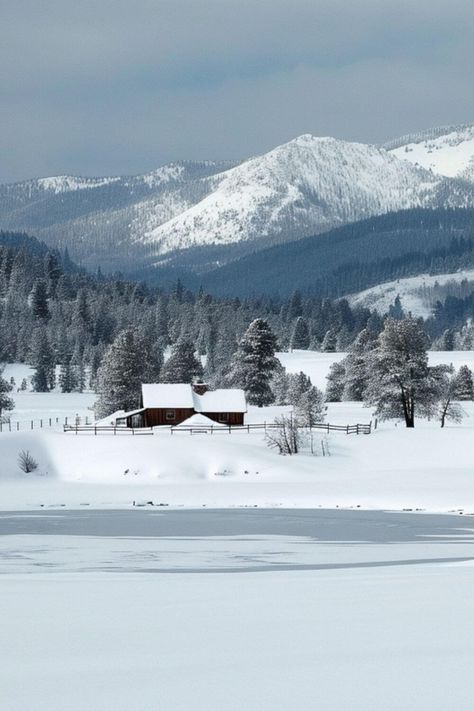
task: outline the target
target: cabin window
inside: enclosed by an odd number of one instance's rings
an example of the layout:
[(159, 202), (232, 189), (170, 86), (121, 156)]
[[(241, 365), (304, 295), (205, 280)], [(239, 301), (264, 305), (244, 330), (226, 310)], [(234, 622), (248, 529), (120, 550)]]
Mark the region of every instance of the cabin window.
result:
[(219, 422), (227, 423), (229, 420), (229, 414), (227, 413), (220, 413), (219, 416)]
[(168, 421), (174, 420), (175, 418), (175, 410), (166, 410), (165, 413), (165, 419)]

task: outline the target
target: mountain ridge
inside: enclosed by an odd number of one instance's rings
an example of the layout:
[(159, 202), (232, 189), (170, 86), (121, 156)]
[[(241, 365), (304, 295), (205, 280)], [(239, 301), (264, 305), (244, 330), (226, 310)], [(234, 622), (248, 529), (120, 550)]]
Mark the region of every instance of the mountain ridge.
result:
[[(304, 134), (265, 153), (239, 162), (213, 161), (176, 161), (139, 176), (80, 177), (63, 175), (0, 185), (0, 229), (26, 230), (52, 246), (63, 250), (67, 245), (73, 259), (89, 268), (100, 266), (105, 270), (136, 271), (187, 261), (189, 267), (198, 271), (209, 270), (221, 263), (270, 246), (317, 235), (333, 228), (378, 214), (419, 207), (474, 207), (474, 158), (472, 175), (466, 168), (466, 150), (471, 124), (450, 131), (451, 127), (418, 133), (418, 143), (402, 143), (388, 152), (384, 147)], [(462, 146), (459, 169), (449, 176), (417, 163), (414, 146), (426, 145), (428, 141), (439, 141), (436, 157), (449, 154), (451, 163), (453, 147)]]

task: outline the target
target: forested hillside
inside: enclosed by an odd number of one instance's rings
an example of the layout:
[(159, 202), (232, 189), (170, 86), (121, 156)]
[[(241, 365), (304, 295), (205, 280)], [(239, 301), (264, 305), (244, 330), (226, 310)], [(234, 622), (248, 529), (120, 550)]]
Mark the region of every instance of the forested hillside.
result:
[[(165, 348), (172, 344), (188, 342), (201, 356), (207, 356), (206, 378), (217, 384), (225, 374), (243, 334), (255, 318), (265, 319), (275, 336), (279, 351), (291, 348), (331, 351), (346, 350), (365, 327), (375, 335), (383, 329), (383, 315), (360, 306), (351, 307), (346, 299), (332, 300), (318, 294), (296, 290), (285, 298), (266, 295), (245, 298), (212, 296), (204, 290), (192, 291), (178, 281), (171, 290), (128, 281), (120, 276), (106, 277), (99, 270), (94, 276), (78, 268), (65, 252), (51, 251), (39, 241), (24, 234), (0, 233), (0, 362), (28, 362), (44, 374), (41, 388), (48, 389), (54, 386), (54, 365), (61, 364), (64, 387), (81, 389), (86, 386), (86, 375), (94, 380), (107, 348), (125, 328), (134, 328), (141, 334), (156, 364), (162, 363)], [(468, 323), (474, 316), (474, 298), (471, 292), (455, 298), (448, 296), (437, 304), (433, 316), (425, 324), (436, 346), (436, 339), (446, 347), (470, 348), (473, 342), (473, 329)], [(404, 315), (397, 300), (388, 310), (395, 319)], [(464, 251), (451, 249), (453, 260), (465, 252)]]
[(442, 209), (438, 210), (412, 209), (375, 217), (338, 228), (316, 238), (310, 237), (261, 251), (224, 266), (202, 277), (203, 286), (212, 293), (253, 295), (262, 292), (285, 297), (293, 292), (295, 288), (333, 298), (360, 291), (381, 282), (422, 273), (447, 273), (474, 265), (474, 209)]

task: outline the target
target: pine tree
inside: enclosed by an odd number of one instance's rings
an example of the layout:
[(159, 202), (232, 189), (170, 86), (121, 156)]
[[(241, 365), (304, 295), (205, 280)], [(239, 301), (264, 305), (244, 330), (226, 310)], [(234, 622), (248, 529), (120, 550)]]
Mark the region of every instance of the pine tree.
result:
[(316, 386), (311, 386), (309, 389), (302, 393), (297, 402), (295, 408), (295, 413), (298, 420), (303, 426), (310, 427), (323, 421), (325, 416), (325, 406), (323, 393)]
[(330, 367), (327, 377), (327, 382), (325, 398), (327, 402), (342, 402), (345, 385), (345, 368), (343, 360), (342, 362), (334, 362)]
[(118, 410), (128, 411), (139, 407), (141, 386), (146, 381), (146, 345), (135, 329), (126, 329), (120, 333), (109, 347), (97, 375), (97, 385), (98, 399), (95, 405), (96, 417), (104, 417)]
[(48, 295), (46, 283), (43, 279), (36, 281), (31, 292), (31, 307), (34, 318), (40, 321), (47, 321), (50, 317), (50, 313), (48, 303)]
[(3, 368), (0, 367), (0, 421), (2, 421), (2, 417), (5, 411), (9, 411), (13, 410), (14, 406), (14, 401), (9, 395), (13, 387), (3, 377)]
[(294, 326), (290, 342), (290, 349), (293, 350), (298, 349), (302, 350), (306, 350), (309, 348), (310, 340), (310, 334), (307, 322), (301, 316), (297, 318)]
[(459, 369), (455, 377), (454, 386), (454, 398), (457, 400), (466, 401), (470, 401), (474, 400), (474, 388), (472, 372), (467, 365), (463, 365)]
[(322, 344), (321, 349), (324, 352), (336, 352), (337, 344), (337, 333), (332, 327), (326, 331)]
[(162, 382), (171, 383), (191, 383), (194, 378), (201, 377), (203, 373), (202, 365), (195, 355), (195, 348), (193, 343), (185, 338), (177, 342), (172, 348), (171, 354), (168, 360), (163, 367), (161, 378)]
[(32, 380), (33, 390), (36, 392), (47, 392), (53, 388), (55, 383), (55, 361), (54, 354), (48, 339), (46, 331), (44, 327), (37, 327), (33, 333), (31, 344), (31, 356), (30, 360), (35, 370)]
[(304, 373), (300, 371), (298, 374), (289, 374), (288, 379), (287, 402), (295, 407), (298, 403), (302, 395), (312, 387), (311, 379)]
[(389, 311), (388, 313), (390, 318), (398, 320), (403, 319), (405, 315), (402, 308), (400, 296), (398, 294), (395, 299), (393, 304), (389, 306)]
[(67, 357), (67, 360), (62, 363), (60, 367), (59, 378), (59, 383), (60, 389), (62, 393), (70, 393), (77, 389), (78, 383), (77, 378), (72, 365), (71, 364), (71, 359)]
[(363, 401), (369, 377), (370, 358), (367, 356), (376, 347), (377, 341), (373, 333), (364, 328), (358, 335), (351, 347), (343, 363), (345, 370), (343, 400), (358, 401)]
[(376, 412), (381, 419), (396, 418), (403, 418), (407, 427), (411, 428), (415, 426), (415, 414), (430, 417), (435, 413), (439, 394), (438, 385), (434, 370), (429, 368), (427, 351), (429, 339), (416, 319), (409, 317), (401, 320), (388, 319), (379, 338), (379, 345), (373, 352), (368, 370), (369, 376), (366, 393), (366, 400), (369, 405), (376, 405)]
[(276, 338), (266, 320), (258, 318), (252, 322), (241, 340), (237, 351), (234, 356), (231, 370), (228, 377), (230, 383), (245, 390), (248, 402), (253, 405), (262, 406), (271, 404), (275, 399), (270, 387), (270, 381), (273, 373), (278, 366), (278, 361), (275, 356)]
[(453, 329), (446, 329), (442, 335), (441, 340), (441, 350), (449, 351), (453, 351), (455, 347), (455, 334)]

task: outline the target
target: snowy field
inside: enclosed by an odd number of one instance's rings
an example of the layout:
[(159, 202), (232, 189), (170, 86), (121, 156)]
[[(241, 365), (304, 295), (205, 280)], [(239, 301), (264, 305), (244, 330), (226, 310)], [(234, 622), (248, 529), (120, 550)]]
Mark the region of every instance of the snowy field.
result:
[[(60, 428), (7, 433), (4, 429), (0, 436), (0, 492), (3, 509), (73, 506), (128, 507), (150, 501), (171, 506), (214, 507), (245, 506), (325, 508), (420, 509), (432, 511), (474, 511), (474, 403), (466, 403), (463, 423), (440, 430), (439, 423), (418, 420), (415, 430), (407, 430), (400, 422), (379, 423), (378, 429), (370, 435), (349, 435), (316, 431), (313, 436), (313, 454), (309, 450), (309, 441), (303, 453), (295, 457), (281, 457), (267, 447), (262, 431), (190, 435), (184, 432), (171, 436), (167, 428), (155, 430), (153, 435), (64, 434)], [(27, 393), (14, 393), (22, 414), (27, 420), (40, 411), (44, 417), (67, 413), (89, 413), (94, 394)], [(344, 355), (298, 351), (279, 355), (283, 363), (292, 373), (302, 370), (321, 388), (331, 362)], [(368, 423), (374, 414), (359, 403), (329, 403), (326, 420), (333, 424)], [(474, 352), (430, 353), (431, 363), (452, 362), (457, 367), (465, 363), (474, 369)], [(271, 422), (284, 408), (249, 408), (246, 422)], [(17, 459), (20, 450), (29, 450), (39, 464), (36, 472), (26, 475), (19, 470)]]
[(178, 711), (236, 711), (379, 710), (388, 711), (470, 711), (474, 641), (469, 621), (474, 613), (472, 552), (473, 530), (471, 518), (374, 512), (241, 510), (235, 511), (57, 511), (0, 515), (0, 552), (3, 574), (0, 595), (2, 618), (0, 685), (5, 711), (80, 711), (172, 709)]
[[(372, 435), (316, 434), (313, 454), (307, 449), (297, 457), (280, 457), (266, 446), (261, 432), (205, 435), (171, 434), (166, 430), (142, 436), (65, 434), (58, 428), (0, 433), (0, 604), (2, 615), (0, 682), (2, 711), (82, 711), (171, 709), (175, 711), (307, 711), (311, 709), (365, 711), (471, 711), (473, 637), (469, 621), (474, 616), (474, 431), (474, 404), (468, 402), (463, 423), (440, 430), (438, 423), (419, 421), (414, 431), (393, 422), (382, 423)], [(26, 393), (14, 393), (22, 417), (89, 414), (94, 394)], [(297, 351), (280, 357), (290, 372), (305, 371), (322, 388), (331, 361), (344, 355)], [(327, 418), (331, 423), (369, 422), (373, 414), (358, 403), (329, 404)], [(474, 365), (474, 353), (432, 353), (430, 361)], [(36, 473), (21, 474), (16, 460), (21, 449), (28, 449), (40, 463)], [(283, 408), (250, 408), (248, 422), (271, 421)]]

